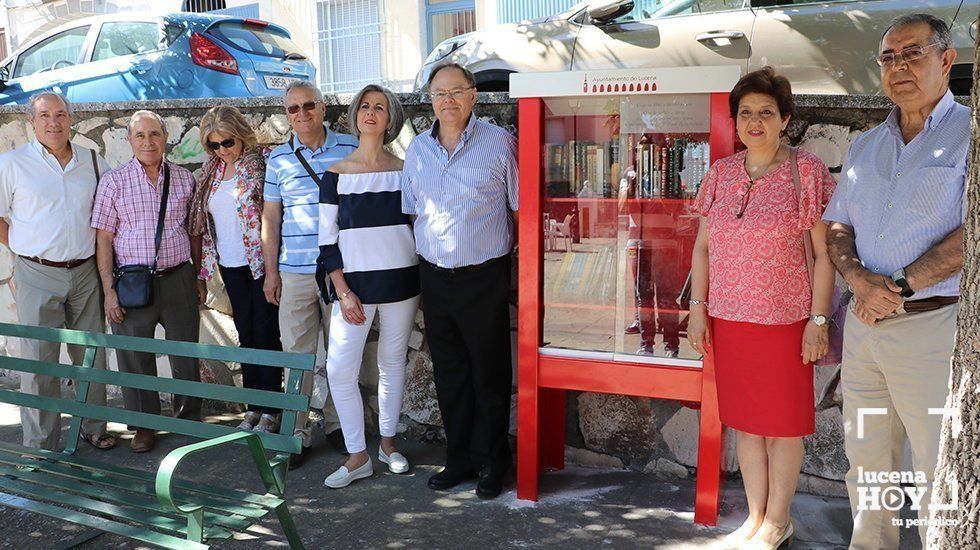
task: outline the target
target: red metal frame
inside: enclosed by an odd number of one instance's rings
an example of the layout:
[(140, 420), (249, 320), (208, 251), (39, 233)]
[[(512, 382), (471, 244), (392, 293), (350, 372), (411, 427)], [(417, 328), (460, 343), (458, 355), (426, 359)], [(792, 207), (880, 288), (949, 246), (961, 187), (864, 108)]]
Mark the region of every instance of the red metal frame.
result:
[[(519, 265), (518, 366), (518, 440), (517, 495), (520, 499), (537, 500), (539, 475), (545, 470), (563, 468), (565, 440), (565, 395), (568, 390), (589, 391), (700, 403), (699, 441), (695, 507), (695, 522), (713, 526), (717, 521), (721, 475), (721, 450), (722, 428), (718, 413), (714, 367), (711, 355), (705, 357), (700, 368), (621, 361), (600, 361), (542, 355), (539, 350), (543, 339), (543, 262), (542, 193), (543, 185), (544, 101), (539, 98), (522, 98), (518, 100), (520, 193), (519, 247), (522, 260)], [(734, 153), (734, 126), (729, 114), (727, 93), (712, 93), (710, 99), (710, 149), (712, 162)]]

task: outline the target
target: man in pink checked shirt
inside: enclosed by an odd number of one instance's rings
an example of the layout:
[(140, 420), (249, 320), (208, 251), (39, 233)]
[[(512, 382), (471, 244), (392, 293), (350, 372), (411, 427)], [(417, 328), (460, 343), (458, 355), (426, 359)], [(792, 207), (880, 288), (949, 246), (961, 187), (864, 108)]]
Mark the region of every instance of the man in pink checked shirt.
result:
[[(127, 132), (135, 157), (104, 176), (97, 192), (91, 226), (97, 229), (96, 257), (105, 295), (104, 309), (114, 334), (153, 338), (157, 324), (162, 325), (168, 340), (197, 342), (200, 322), (195, 274), (191, 262), (191, 250), (187, 227), (190, 200), (195, 184), (191, 172), (164, 160), (167, 142), (167, 131), (160, 116), (150, 111), (137, 111), (130, 119)], [(169, 188), (162, 235), (153, 286), (153, 301), (146, 307), (125, 309), (120, 306), (113, 284), (113, 271), (116, 266), (136, 264), (150, 265), (154, 264), (154, 240), (167, 170), (169, 173)], [(155, 359), (153, 354), (116, 350), (120, 371), (157, 376)], [(130, 410), (155, 414), (161, 413), (158, 392), (123, 388), (125, 407)], [(176, 417), (196, 420), (200, 418), (201, 399), (192, 397), (173, 395), (173, 412)], [(174, 378), (198, 381), (200, 377), (196, 359), (170, 356), (170, 363)], [(153, 449), (155, 437), (153, 430), (138, 427), (130, 445), (133, 452), (145, 452)]]

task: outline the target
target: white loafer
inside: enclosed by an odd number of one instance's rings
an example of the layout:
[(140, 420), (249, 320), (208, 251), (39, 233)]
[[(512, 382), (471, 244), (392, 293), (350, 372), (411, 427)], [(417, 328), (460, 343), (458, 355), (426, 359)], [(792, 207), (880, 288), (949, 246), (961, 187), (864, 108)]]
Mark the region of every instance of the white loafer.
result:
[(346, 466), (342, 466), (324, 480), (324, 485), (330, 488), (337, 489), (345, 487), (356, 480), (367, 478), (373, 476), (373, 464), (369, 457), (366, 463), (350, 472)]
[(385, 453), (383, 449), (379, 446), (378, 456), (378, 460), (383, 463), (387, 464), (390, 472), (396, 474), (402, 474), (408, 472), (409, 468), (409, 463), (405, 457), (399, 452), (393, 452), (390, 456)]

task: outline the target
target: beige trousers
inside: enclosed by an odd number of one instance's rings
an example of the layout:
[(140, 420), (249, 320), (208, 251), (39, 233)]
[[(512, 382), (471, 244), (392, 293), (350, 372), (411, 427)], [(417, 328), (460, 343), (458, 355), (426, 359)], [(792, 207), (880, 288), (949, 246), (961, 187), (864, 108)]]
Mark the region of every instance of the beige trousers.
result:
[[(14, 264), (13, 280), (18, 318), (21, 324), (46, 327), (74, 329), (100, 333), (105, 332), (101, 287), (94, 259), (73, 269), (45, 266), (17, 257)], [(59, 413), (24, 407), (20, 407), (24, 446), (57, 450), (61, 432), (61, 417)], [(44, 396), (61, 397), (61, 378), (21, 372), (21, 392)], [(21, 339), (22, 358), (56, 363), (60, 362), (60, 344), (27, 339)], [(96, 405), (106, 405), (105, 385), (90, 383), (87, 402)], [(100, 435), (106, 432), (106, 422), (93, 419), (82, 419), (82, 433)], [(68, 346), (68, 353), (73, 365), (83, 365), (84, 347)], [(98, 349), (93, 368), (106, 369), (106, 363), (104, 350)]]
[[(298, 274), (281, 272), (282, 289), (280, 298), (279, 315), (280, 332), (283, 351), (301, 353), (316, 354), (318, 339), (322, 334), (324, 345), (328, 342), (328, 330), (330, 315), (319, 296), (319, 292), (314, 274)], [(323, 408), (325, 433), (330, 433), (340, 428), (339, 420), (331, 398), (328, 394)], [(303, 446), (310, 446), (312, 435), (307, 413), (300, 413), (297, 417), (294, 435), (303, 437)], [(309, 371), (303, 374), (301, 390), (304, 395), (311, 396), (313, 387), (313, 373)], [(285, 380), (289, 381), (290, 369), (285, 369)]]
[[(927, 491), (921, 502), (920, 519), (928, 519), (931, 483), (937, 463), (942, 416), (929, 411), (944, 408), (948, 394), (950, 365), (958, 308), (955, 304), (929, 312), (902, 315), (881, 321), (874, 327), (865, 325), (850, 310), (846, 319), (842, 363), (842, 380), (845, 447), (850, 466), (846, 479), (854, 523), (850, 548), (857, 550), (898, 549), (901, 527), (892, 522), (899, 519), (899, 512), (869, 503), (877, 490), (885, 490), (894, 484), (859, 478), (859, 467), (865, 472), (902, 472), (906, 435), (911, 443), (913, 472), (920, 472), (929, 483), (915, 488)], [(918, 527), (924, 548), (927, 528), (924, 523)]]

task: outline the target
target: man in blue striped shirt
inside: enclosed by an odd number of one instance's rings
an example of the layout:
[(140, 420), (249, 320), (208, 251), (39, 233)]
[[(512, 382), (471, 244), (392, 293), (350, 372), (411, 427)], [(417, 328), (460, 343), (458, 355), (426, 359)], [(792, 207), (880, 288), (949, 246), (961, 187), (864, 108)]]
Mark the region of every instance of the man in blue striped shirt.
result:
[(457, 64), (444, 64), (431, 71), (428, 87), (437, 120), (431, 129), (414, 138), (406, 154), (402, 178), (402, 212), (415, 216), (414, 233), (420, 260), (420, 273), (427, 336), (433, 361), (436, 389), (447, 440), (446, 469), (430, 478), (428, 487), (442, 491), (479, 475), (477, 496), (494, 499), (502, 490), (502, 479), (512, 464), (508, 440), (512, 376), (509, 315), (510, 253), (514, 240), (515, 216), (518, 205), (518, 181), (515, 140), (506, 130), (482, 121), (472, 112), (477, 99), (473, 74)]
[[(897, 104), (884, 123), (858, 137), (851, 146), (838, 187), (823, 217), (829, 224), (828, 253), (856, 296), (846, 322), (841, 376), (844, 407), (845, 447), (851, 468), (846, 477), (854, 519), (851, 549), (899, 548), (898, 512), (868, 504), (867, 491), (881, 488), (874, 480), (876, 473), (900, 471), (906, 434), (911, 444), (913, 468), (931, 483), (938, 457), (942, 416), (929, 412), (945, 406), (958, 305), (959, 282), (963, 259), (963, 224), (971, 110), (955, 102), (948, 88), (949, 71), (956, 57), (947, 25), (933, 16), (916, 14), (897, 18), (884, 34), (878, 56), (884, 92)], [(918, 517), (929, 518), (929, 492), (922, 499)], [(919, 528), (924, 548), (927, 527), (924, 521)]]
[[(325, 343), (329, 317), (320, 298), (315, 276), (318, 248), (319, 210), (319, 183), (324, 174), (333, 163), (344, 158), (357, 148), (357, 139), (349, 135), (332, 132), (324, 124), (326, 109), (321, 91), (308, 81), (296, 81), (287, 88), (284, 97), (287, 115), (294, 132), (289, 140), (272, 151), (267, 162), (261, 230), (265, 270), (264, 292), (268, 301), (279, 306), (279, 321), (283, 351), (316, 354), (318, 335), (322, 330)], [(325, 431), (337, 447), (342, 440), (339, 422), (329, 394), (323, 408)], [(311, 432), (306, 413), (297, 417), (296, 434), (303, 436), (305, 453), (310, 444)], [(308, 396), (312, 393), (313, 375), (308, 371), (303, 377), (302, 392)], [(290, 458), (289, 468), (297, 467), (305, 454), (293, 454)]]

